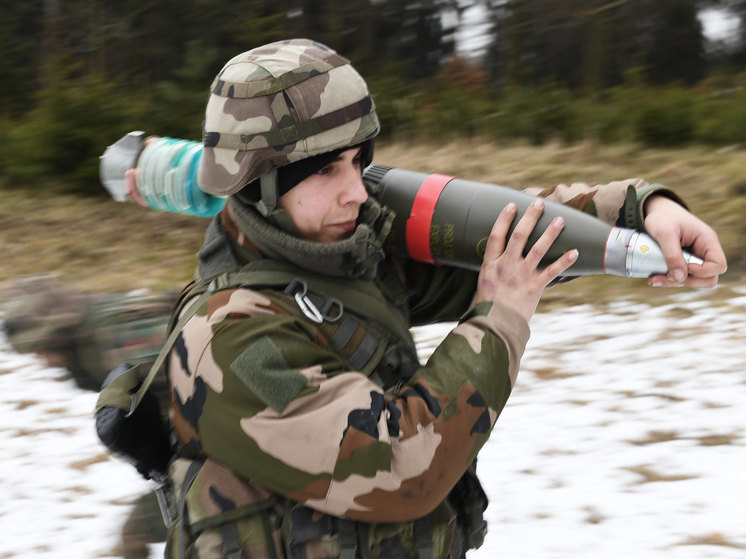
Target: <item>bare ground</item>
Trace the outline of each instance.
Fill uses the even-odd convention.
[[[191,277],[195,263],[194,254],[201,244],[207,220],[145,210],[130,203],[120,204],[105,197],[91,198],[46,193],[36,188],[14,189],[0,186],[0,225],[1,283],[21,275],[36,274],[54,274],[61,280],[94,291],[118,291],[139,288],[158,289],[183,285]],[[504,146],[479,140],[463,140],[429,145],[398,143],[377,145],[376,163],[423,171],[431,171],[520,188],[552,185],[559,182],[600,182],[635,177],[669,185],[685,199],[692,210],[715,227],[729,256],[730,270],[725,279],[739,280],[746,267],[746,254],[740,244],[746,233],[746,158],[742,149],[720,149],[697,147],[675,150],[651,150],[633,146],[601,146],[592,144],[531,146],[521,145]],[[563,288],[558,296],[565,303],[577,294],[585,299],[604,300],[621,292],[639,293],[639,281],[605,277],[602,282],[597,278],[582,278]],[[550,290],[543,303],[550,306],[555,300]]]

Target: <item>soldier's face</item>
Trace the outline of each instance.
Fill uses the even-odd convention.
[[[345,150],[333,161],[298,184],[280,198],[280,205],[290,216],[302,237],[307,240],[323,243],[337,242],[348,238],[355,229],[360,207],[366,201],[368,196],[362,181],[361,156],[361,148]]]

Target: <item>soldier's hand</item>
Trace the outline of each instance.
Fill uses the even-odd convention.
[[[727,270],[726,258],[716,233],[712,228],[677,203],[663,196],[652,196],[645,204],[645,230],[661,245],[669,272],[665,275],[652,276],[649,280],[649,284],[656,287],[665,286],[713,287],[717,284],[719,276]],[[704,259],[704,264],[686,264],[682,254],[682,247],[691,247],[694,255]]]
[[[578,254],[577,250],[571,250],[542,270],[538,270],[538,265],[564,227],[564,220],[559,217],[553,220],[524,258],[523,253],[529,236],[535,227],[544,209],[544,201],[536,200],[526,211],[516,226],[510,238],[506,240],[510,227],[516,216],[516,207],[513,203],[505,207],[498,217],[491,231],[487,244],[478,280],[476,302],[490,301],[499,303],[516,311],[528,321],[534,313],[546,286],[577,260]]]
[[[128,196],[130,200],[143,207],[149,207],[139,190],[137,183],[137,176],[139,171],[137,167],[133,167],[125,172],[125,184],[127,188]],[[146,147],[155,140],[158,139],[158,136],[149,136],[144,141],[143,147]]]

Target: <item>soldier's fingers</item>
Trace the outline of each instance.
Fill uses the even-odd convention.
[[[139,190],[137,183],[137,176],[140,169],[134,168],[125,171],[125,182],[130,200],[143,207],[148,207]]]
[[[544,208],[544,203],[542,199],[537,199],[531,203],[524,214],[519,221],[509,239],[505,251],[507,253],[518,254],[522,254],[524,250],[529,237],[539,220]]]
[[[483,258],[484,262],[489,262],[498,258],[505,251],[506,240],[510,226],[515,218],[517,208],[514,203],[509,203],[503,208],[495,222],[489,235]]]
[[[703,288],[712,288],[716,286],[718,282],[718,277],[716,276],[703,278],[696,277],[690,274],[684,282],[672,281],[667,275],[656,275],[649,278],[647,283],[652,287],[680,287]]]
[[[714,230],[708,227],[696,238],[693,247],[695,255],[700,256],[705,262],[701,265],[690,265],[688,272],[698,278],[717,278],[717,276],[724,274],[727,270],[727,260],[717,235]]]
[[[667,230],[657,238],[663,252],[669,272],[668,277],[671,282],[676,283],[683,284],[687,277],[688,273],[687,265],[684,259],[679,235]]]
[[[556,217],[542,234],[540,238],[534,244],[526,256],[526,263],[532,268],[536,268],[547,253],[552,245],[559,235],[564,227],[565,223],[562,217]]]
[[[541,272],[542,280],[545,286],[555,279],[577,261],[579,254],[578,249],[573,249],[563,254],[559,259],[558,259],[553,262]]]

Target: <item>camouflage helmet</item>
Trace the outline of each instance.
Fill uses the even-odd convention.
[[[305,39],[293,39],[273,43],[247,51],[230,60],[214,80],[207,105],[204,126],[204,148],[199,171],[200,188],[209,193],[222,196],[233,194],[258,178],[270,175],[273,170],[310,157],[366,142],[378,134],[380,127],[371,96],[364,80],[347,60],[325,45]]]
[[[79,327],[87,313],[86,299],[83,293],[65,285],[54,283],[52,276],[36,275],[17,278],[3,287],[0,296],[2,316],[2,329],[12,348],[19,353],[34,352],[44,354],[67,351],[74,346]]]

